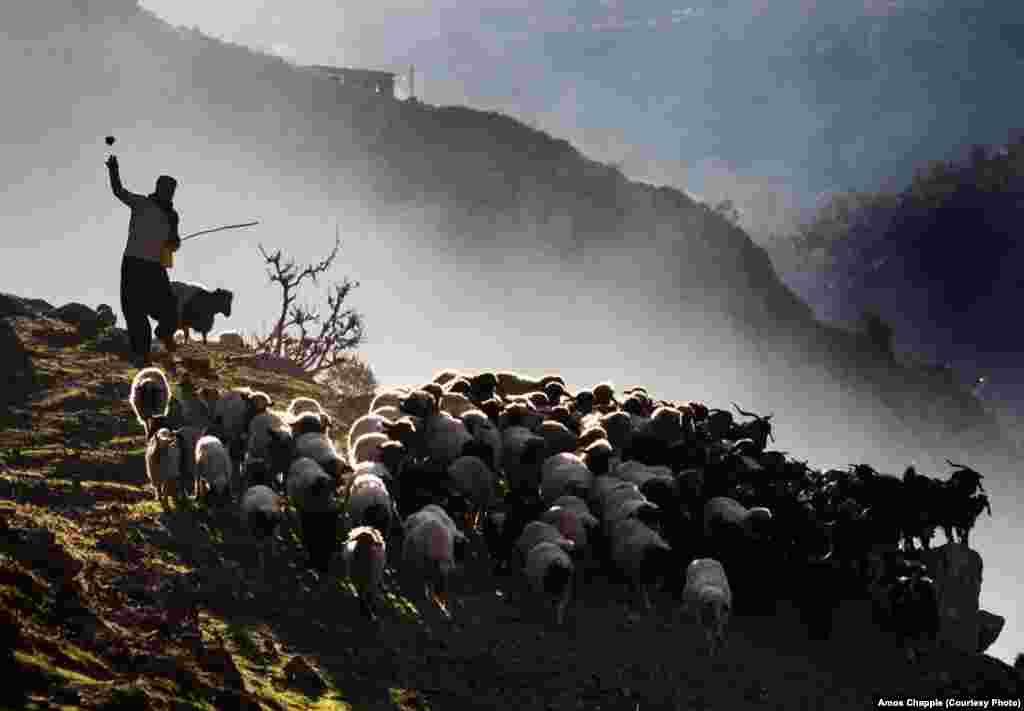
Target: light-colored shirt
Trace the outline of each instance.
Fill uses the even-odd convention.
[[[160,263],[165,243],[175,235],[169,218],[160,206],[147,196],[136,194],[126,190],[122,187],[118,176],[115,183],[112,177],[112,186],[116,197],[131,208],[128,239],[123,255]]]

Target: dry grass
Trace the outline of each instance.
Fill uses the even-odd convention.
[[[809,643],[787,603],[774,619],[735,619],[727,653],[713,662],[697,654],[699,635],[689,624],[672,624],[671,600],[662,599],[654,616],[635,615],[633,598],[623,586],[599,578],[582,586],[563,629],[553,629],[517,579],[493,579],[482,542],[475,538],[463,577],[455,584],[455,622],[446,622],[388,571],[382,617],[376,625],[361,620],[352,585],[336,578],[321,590],[296,563],[302,559],[292,525],[284,526],[282,556],[269,560],[266,586],[254,576],[255,552],[232,512],[212,512],[190,501],[164,512],[145,483],[142,432],[125,401],[133,371],[117,354],[80,347],[56,321],[12,319],[19,338],[31,354],[37,385],[26,401],[11,408],[0,428],[0,520],[11,529],[47,529],[60,554],[0,533],[0,609],[12,612],[19,637],[9,677],[23,684],[27,697],[11,708],[64,709],[351,709],[355,711],[480,709],[650,711],[661,709],[863,709],[872,703],[873,694],[917,688],[924,697],[942,671],[958,678],[1001,674],[987,658],[951,658],[936,652],[913,670],[872,631],[863,606],[844,610],[834,644]],[[192,373],[197,385],[256,386],[282,403],[304,394],[331,403],[340,438],[367,403],[338,403],[307,382],[227,364],[225,350],[196,344],[182,348],[187,356],[208,358],[216,380]],[[283,683],[285,665],[298,654],[319,670],[327,688],[310,696]],[[194,592],[199,616],[168,619],[168,613],[188,608],[169,591],[186,583]],[[62,571],[78,565],[84,569],[62,593]],[[15,686],[0,685],[0,709]]]

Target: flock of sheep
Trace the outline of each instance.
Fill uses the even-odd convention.
[[[812,636],[829,637],[836,600],[857,587],[874,598],[881,620],[906,638],[935,637],[938,615],[934,585],[914,543],[927,547],[937,526],[963,541],[986,502],[977,472],[959,465],[948,481],[933,480],[908,469],[903,478],[878,473],[866,465],[821,473],[768,448],[772,420],[735,408],[746,421],[698,402],[656,401],[641,387],[617,393],[608,382],[572,394],[557,374],[535,380],[510,372],[464,374],[445,370],[420,388],[382,391],[348,432],[343,455],[331,439],[331,419],[314,399],[299,398],[280,411],[266,394],[246,388],[183,390],[178,403],[183,425],[172,430],[168,417],[172,390],[160,368],[141,369],[132,383],[130,402],[147,435],[146,470],[161,502],[191,493],[221,507],[236,499],[251,535],[260,542],[260,570],[288,508],[296,510],[309,565],[324,579],[336,554],[357,590],[364,615],[374,619],[389,548],[400,547],[400,571],[449,617],[450,578],[462,568],[470,536],[482,536],[497,573],[520,572],[561,625],[577,586],[599,574],[629,586],[647,612],[654,594],[671,597],[678,615],[697,621],[712,655],[723,648],[732,611],[764,613],[786,596],[797,604]]]

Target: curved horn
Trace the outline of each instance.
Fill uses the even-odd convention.
[[[832,557],[834,553],[834,545],[830,543],[829,545],[828,552],[821,556],[815,557],[811,559],[811,562],[818,563],[823,563],[829,561]]]
[[[751,412],[747,412],[743,410],[734,402],[733,403],[734,408],[742,415],[749,417],[753,417],[756,419],[761,419],[759,416]]]

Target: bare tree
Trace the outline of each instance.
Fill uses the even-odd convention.
[[[260,244],[259,249],[268,267],[267,273],[272,284],[278,284],[282,290],[282,306],[277,322],[268,335],[256,338],[256,350],[286,358],[296,363],[313,376],[323,373],[350,360],[346,352],[358,347],[364,336],[363,316],[352,309],[342,309],[343,302],[358,284],[346,278],[340,283],[333,284],[327,297],[329,314],[324,319],[319,311],[295,304],[298,289],[308,277],[316,285],[319,277],[330,269],[340,249],[340,237],[336,231],[336,242],[329,256],[300,270],[292,258],[282,263],[281,249],[269,255]]]

